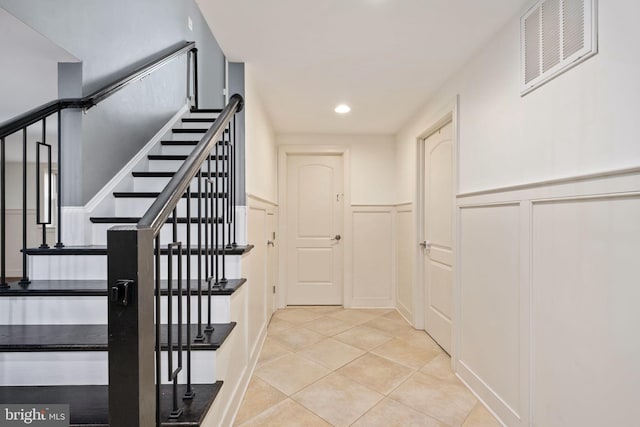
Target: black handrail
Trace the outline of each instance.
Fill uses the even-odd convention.
[[[191,182],[191,178],[195,176],[200,167],[209,156],[212,150],[221,138],[234,114],[241,111],[244,106],[244,101],[241,95],[235,93],[230,99],[228,104],[222,111],[210,129],[206,132],[197,145],[147,211],[137,224],[138,229],[151,228],[156,235],[158,233],[185,193]]]
[[[38,123],[42,124],[42,140],[38,143],[44,143],[46,139],[46,120],[57,113],[58,134],[57,153],[58,168],[57,179],[57,239],[56,248],[64,247],[62,240],[62,129],[62,111],[66,109],[82,109],[86,111],[132,83],[140,80],[180,56],[188,54],[189,74],[187,88],[187,95],[192,102],[193,108],[198,109],[197,48],[195,42],[184,41],[178,46],[173,47],[149,60],[128,73],[95,91],[81,98],[67,98],[54,100],[26,112],[0,124],[0,133],[1,153],[5,152],[6,137],[21,132],[23,137],[23,177],[22,181],[23,197],[23,220],[22,228],[23,234],[22,261],[23,269],[20,283],[25,285],[30,283],[27,273],[27,212],[26,208],[27,190],[27,175],[26,171],[27,155],[27,128]],[[8,286],[6,279],[6,235],[4,227],[0,231],[0,246],[3,250],[0,256],[0,289]],[[40,221],[40,191],[37,195],[38,216],[37,223],[42,226],[43,241],[41,247],[47,247],[46,238],[46,226],[51,223],[51,215],[47,216],[47,222]],[[5,203],[0,203],[0,223],[5,224],[6,210]],[[3,153],[0,160],[0,167],[4,174],[6,159]],[[3,179],[0,190],[3,201],[5,197],[6,187]],[[51,208],[51,191],[49,191],[49,207]],[[36,178],[39,184],[40,180],[39,174]],[[51,181],[51,172],[48,177]],[[193,82],[189,79],[193,76]]]
[[[174,59],[188,52],[197,52],[195,46],[195,42],[186,42],[173,50],[147,62],[129,73],[125,76],[116,80],[88,95],[81,98],[58,99],[42,105],[0,124],[0,138],[3,138],[23,129],[64,109],[72,108],[83,109],[88,109],[96,105],[125,87],[132,83],[142,79]],[[197,109],[197,79],[194,88],[195,103]]]

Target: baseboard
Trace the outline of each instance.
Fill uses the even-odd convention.
[[[497,420],[504,426],[509,426],[514,427],[522,425],[522,420],[520,415],[512,408],[485,382],[471,369],[463,362],[459,360],[456,367],[456,375]]]
[[[408,309],[405,305],[398,301],[397,302],[397,306],[396,308],[399,313],[409,324],[413,325],[413,316],[411,310]]]
[[[378,308],[387,309],[395,309],[396,307],[394,301],[391,299],[384,299],[362,298],[352,298],[351,303],[344,308],[357,309],[380,309]]]
[[[264,327],[260,337],[258,340],[259,345],[255,346],[261,350],[257,351],[249,362],[248,367],[245,371],[245,374],[234,391],[232,402],[229,406],[224,418],[224,422],[221,426],[233,426],[238,413],[252,377],[256,368],[262,348],[267,336],[267,329],[268,321],[264,326]]]

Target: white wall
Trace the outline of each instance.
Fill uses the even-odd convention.
[[[439,120],[459,96],[459,194],[485,190],[482,194],[458,196],[456,288],[459,301],[456,307],[455,349],[456,371],[508,426],[634,425],[633,404],[640,389],[640,371],[627,355],[640,353],[633,325],[638,321],[636,312],[626,301],[637,300],[637,275],[631,271],[630,253],[637,253],[640,231],[629,215],[637,209],[637,197],[617,198],[618,193],[637,194],[640,189],[637,173],[615,173],[610,171],[640,166],[639,122],[640,82],[637,78],[640,54],[634,42],[640,38],[639,2],[599,1],[599,54],[526,96],[520,97],[519,21],[517,16],[471,61],[453,76],[397,135],[397,202],[416,201],[417,137]],[[532,184],[519,191],[506,191],[503,187]],[[598,172],[611,172],[611,176],[577,177]],[[542,182],[566,177],[561,183]]]
[[[351,205],[386,205],[395,203],[395,159],[395,148],[393,136],[367,135],[340,135],[306,134],[278,134],[277,139],[279,145],[310,145],[317,146],[322,145],[345,146],[349,147],[351,163],[350,167],[351,171],[350,177],[351,183]]]
[[[245,122],[246,136],[245,140],[246,166],[246,193],[277,204],[277,151],[276,138],[268,114],[256,89],[252,76],[252,69],[251,64],[245,64]]]

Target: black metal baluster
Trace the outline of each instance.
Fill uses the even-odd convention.
[[[215,250],[214,255],[215,253],[215,283],[218,288],[220,286],[219,275],[219,261],[217,251],[218,246],[219,248],[219,228],[218,224],[219,218],[219,204],[220,196],[218,182],[216,177],[215,184],[215,198],[214,203],[216,223],[215,242],[214,248]],[[219,171],[219,164],[223,159],[219,152],[219,143],[216,143],[215,148],[215,154],[214,173],[217,178]]]
[[[48,205],[47,220],[47,224],[43,225],[43,240],[44,244],[48,247],[46,240],[46,236],[45,225],[52,225],[52,150],[51,145],[47,145],[48,149]]]
[[[61,111],[58,111],[57,119],[58,123],[58,163],[57,182],[56,180],[57,188],[57,212],[58,212],[56,225],[58,233],[58,239],[55,245],[56,248],[61,248],[65,246],[62,242],[62,216],[61,212],[62,204],[62,187],[61,183],[62,177],[62,138],[61,115]]]
[[[226,222],[228,241],[226,247],[231,250],[232,246],[232,229],[232,207],[233,191],[232,186],[233,164],[232,149],[231,126],[231,122],[227,126],[228,133],[229,143],[227,150],[228,154],[228,164],[226,173],[224,178],[226,181],[227,192],[228,196],[227,201],[227,224]]]
[[[211,246],[214,242],[209,243],[209,226],[211,220],[209,214],[209,198],[213,196],[213,188],[210,188],[210,178],[206,178],[205,181],[205,238],[205,247],[204,252],[197,255],[200,257],[204,257],[205,265],[205,275],[207,283],[207,325],[204,331],[209,333],[213,331],[212,322],[212,303],[211,292],[212,288],[211,281],[211,277],[209,269],[209,258],[207,255],[209,250],[211,250]],[[199,172],[202,176],[202,167]],[[206,173],[210,176],[210,170]],[[210,215],[213,216],[213,210]]]
[[[27,275],[27,255],[26,251],[27,247],[27,130],[26,126],[23,130],[23,201],[23,219],[22,230],[23,234],[22,267],[22,279],[18,282],[22,285],[26,285],[30,283],[30,281]]]
[[[161,426],[161,352],[161,318],[162,308],[161,303],[162,299],[161,274],[161,248],[160,233],[155,238],[155,322],[155,341],[156,395],[156,425]]]
[[[222,233],[221,240],[221,264],[222,276],[220,280],[221,287],[225,286],[227,282],[226,275],[226,239],[225,230],[226,212],[227,208],[226,203],[229,196],[228,192],[226,192],[220,196],[223,198],[222,215],[222,224],[221,229]],[[227,141],[225,141],[223,133],[222,147],[223,159],[224,157],[222,172],[222,181],[223,179],[222,188],[225,191],[225,173],[227,169],[229,158],[227,154]],[[216,179],[216,186],[218,182]]]
[[[8,283],[6,281],[6,167],[5,144],[5,138],[1,138],[0,141],[1,158],[0,169],[1,188],[0,201],[0,240],[2,255],[0,262],[0,289],[5,289],[9,287]]]
[[[216,259],[215,256],[215,233],[217,233],[217,229],[219,226],[217,214],[215,211],[214,203],[217,196],[215,195],[213,182],[211,176],[211,154],[210,152],[208,163],[208,172],[209,178],[208,178],[211,183],[211,190],[213,194],[209,201],[213,219],[213,223],[210,231],[210,235],[211,243],[214,249],[209,252],[209,258],[211,266],[211,276],[209,279],[213,287],[218,287],[218,284],[216,280],[215,272],[217,267],[215,263]],[[214,177],[217,173],[214,166]],[[215,163],[216,160],[217,162],[215,154],[213,157]]]
[[[237,227],[236,220],[236,159],[236,134],[237,130],[236,125],[236,114],[233,117],[233,134],[232,155],[232,172],[231,176],[232,182],[232,199],[231,203],[232,207],[232,213],[233,233],[232,246],[235,247],[237,246],[236,232]]]
[[[179,292],[181,293],[181,261],[182,245],[177,242],[172,242],[167,245],[168,267],[168,275],[167,284],[168,288],[167,299],[168,297],[167,306],[168,317],[167,322],[168,374],[168,381],[172,382],[172,410],[169,415],[170,420],[178,418],[182,415],[183,409],[179,407],[178,398],[178,375],[182,369],[182,357],[181,346],[182,326],[180,297],[178,300],[178,365],[174,370],[173,363],[174,359],[173,354],[173,298],[174,294],[173,283],[173,261],[174,247],[177,248],[178,262],[178,280],[177,278]]]
[[[46,240],[46,226],[51,224],[51,204],[52,200],[51,195],[52,185],[51,146],[46,143],[46,118],[42,122],[42,142],[37,142],[36,145],[36,223],[42,226],[42,243],[40,246],[41,249],[48,249],[49,247]],[[47,207],[48,205],[47,221],[43,220],[41,213],[41,202],[42,204],[41,192],[40,155],[41,147],[47,148],[48,184]]]
[[[41,201],[40,168],[40,142],[36,142],[36,207],[36,221],[37,225],[42,225],[43,237],[43,242],[40,246],[40,248],[48,248],[48,245],[46,245],[46,230],[44,225],[41,219]],[[44,140],[45,131],[46,127],[46,120],[43,120],[43,130],[42,135]]]
[[[195,48],[191,51],[193,52],[194,72],[194,91],[195,109],[199,108],[198,86],[198,59],[197,54],[198,50],[199,49]]]
[[[195,394],[192,388],[192,383],[191,379],[192,375],[191,366],[191,302],[191,202],[190,185],[187,189],[186,228],[186,271],[186,287],[187,309],[186,323],[187,325],[186,333],[187,337],[187,388],[183,399],[193,399]]]
[[[205,338],[202,328],[202,260],[200,256],[197,256],[198,280],[197,288],[198,288],[197,304],[198,318],[197,335],[194,340],[197,342],[203,342]],[[197,176],[197,189],[198,193],[197,198],[198,202],[197,211],[198,215],[197,230],[197,246],[198,254],[200,254],[202,250],[202,213],[201,209],[202,201],[202,178],[199,170],[196,176]]]

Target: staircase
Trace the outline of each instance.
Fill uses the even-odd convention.
[[[235,210],[235,112],[242,110],[242,99],[236,95],[224,110],[189,109],[135,167],[125,185],[128,191],[114,191],[104,205],[101,216],[91,216],[88,223],[75,225],[89,230],[87,245],[23,248],[27,269],[20,281],[6,283],[3,275],[0,287],[0,404],[69,404],[71,425],[111,426],[158,425],[201,426],[224,387],[222,379],[229,376],[228,367],[235,348],[230,343],[243,302],[236,297],[247,281],[241,277],[241,258],[253,248],[245,244]]]

